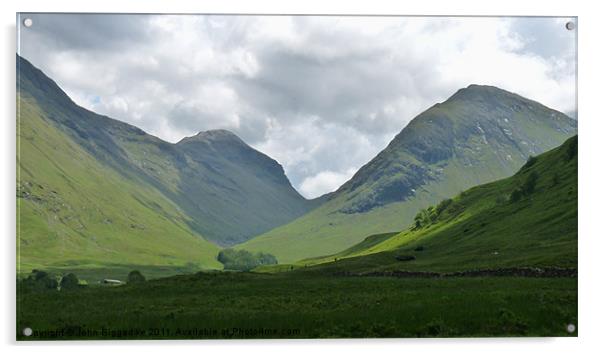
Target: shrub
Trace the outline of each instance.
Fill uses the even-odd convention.
[[[128,274],[127,281],[128,284],[145,282],[146,280],[146,278],[142,275],[140,271],[136,270],[133,270]]]

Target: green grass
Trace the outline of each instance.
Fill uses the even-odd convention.
[[[289,338],[366,337],[447,337],[496,336],[571,336],[565,329],[569,323],[577,324],[577,280],[573,278],[484,278],[403,279],[383,277],[340,277],[308,275],[302,273],[266,274],[216,272],[174,277],[119,287],[90,287],[79,290],[19,294],[17,306],[17,331],[19,340],[88,339]],[[26,326],[40,333],[64,333],[64,337],[24,337],[21,333]],[[206,335],[194,335],[195,330],[210,330]],[[128,329],[141,331],[122,336]]]
[[[407,228],[419,210],[474,186],[510,176],[518,170],[530,155],[537,155],[558,146],[569,137],[576,134],[576,122],[563,114],[537,103],[497,88],[474,85],[460,91],[445,102],[432,107],[411,121],[389,146],[356,173],[354,177],[333,194],[328,202],[297,219],[237,246],[238,248],[274,254],[281,262],[288,263],[339,252],[363,240],[367,235],[392,232]]]

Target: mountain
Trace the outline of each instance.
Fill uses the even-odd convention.
[[[171,198],[194,220],[191,227],[213,242],[226,246],[242,242],[254,236],[299,217],[318,204],[303,198],[290,184],[281,165],[269,157],[253,149],[232,133],[224,130],[214,130],[200,133],[193,137],[185,138],[176,144],[177,151],[184,154],[187,158],[186,164],[179,167],[180,184],[176,195]]]
[[[232,133],[223,130],[203,132],[174,144],[163,141],[131,125],[96,114],[76,105],[52,80],[26,60],[17,55],[17,97],[18,117],[17,191],[19,239],[19,263],[26,268],[56,265],[73,265],[92,266],[116,264],[177,265],[192,263],[202,267],[221,267],[215,258],[219,248],[213,244],[228,245],[242,241],[296,218],[316,206],[318,202],[306,200],[295,191],[276,161],[250,147]]]
[[[559,112],[528,99],[495,87],[472,85],[458,91],[446,101],[435,105],[413,119],[390,143],[387,147],[330,196],[326,203],[288,224],[281,226],[238,246],[245,249],[272,253],[283,263],[340,251],[362,240],[366,235],[398,231],[408,227],[419,210],[470,187],[512,175],[528,158],[558,146],[569,137],[576,134],[576,121]]]
[[[331,256],[308,260],[301,263],[312,265],[318,264],[321,271],[341,271],[362,272],[406,270],[452,272],[465,270],[522,267],[538,267],[577,268],[577,229],[578,177],[577,136],[567,140],[562,146],[531,159],[512,177],[472,188],[451,199],[443,201],[421,212],[412,227],[400,233],[374,235],[346,250]],[[401,262],[395,258],[401,256],[413,256],[416,260]]]

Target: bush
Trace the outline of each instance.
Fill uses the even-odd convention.
[[[60,286],[61,290],[70,290],[80,288],[79,281],[76,275],[72,273],[70,273],[64,276],[63,276],[60,282]]]
[[[133,270],[128,274],[127,281],[128,284],[145,282],[146,280],[146,278],[142,275],[140,271],[136,270]]]

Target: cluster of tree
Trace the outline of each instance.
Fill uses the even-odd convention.
[[[85,286],[85,281],[80,281],[76,275],[72,273],[60,276],[61,275],[52,275],[44,271],[34,269],[27,277],[19,281],[20,290],[28,292],[33,291],[37,291],[60,290],[60,291],[77,289]],[[128,274],[127,281],[128,284],[144,282],[147,279],[137,270],[133,270]]]
[[[59,277],[51,275],[47,272],[34,269],[31,274],[20,282],[21,290],[28,291],[66,290],[70,290],[82,287],[79,280],[75,274],[71,273]]]
[[[414,229],[419,229],[431,224],[435,223],[443,212],[450,207],[453,203],[452,199],[445,199],[436,206],[431,206],[418,212],[414,219]]]
[[[270,254],[261,252],[257,253],[252,253],[248,251],[244,250],[225,249],[219,252],[217,259],[224,265],[224,269],[229,270],[247,271],[262,265],[278,264],[276,257]]]
[[[539,176],[536,171],[532,171],[527,177],[523,184],[513,190],[510,195],[509,199],[512,203],[516,202],[522,198],[528,196],[534,192]]]

